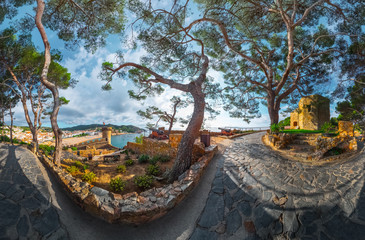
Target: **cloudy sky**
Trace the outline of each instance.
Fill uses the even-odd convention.
[[[47,31],[52,49],[59,49],[64,56],[61,64],[67,69],[78,82],[75,88],[60,91],[60,95],[65,97],[70,101],[68,105],[62,106],[58,118],[60,127],[66,127],[78,125],[98,123],[100,124],[104,122],[119,125],[125,125],[129,124],[141,127],[145,127],[147,122],[139,117],[136,113],[137,110],[144,109],[150,105],[154,105],[168,111],[170,107],[169,99],[175,95],[180,95],[178,91],[168,89],[160,96],[152,98],[148,98],[145,103],[129,99],[127,91],[134,87],[131,83],[122,79],[115,79],[112,84],[113,90],[105,92],[101,90],[103,82],[97,77],[101,69],[101,65],[105,60],[113,61],[116,50],[124,50],[125,61],[135,62],[139,62],[140,57],[144,55],[143,49],[138,49],[134,51],[128,50],[123,44],[117,36],[111,36],[106,47],[100,49],[93,54],[88,52],[82,47],[73,51],[64,48],[64,44],[59,40],[54,32]],[[262,118],[254,119],[248,124],[240,119],[230,118],[227,112],[219,107],[222,113],[214,119],[206,121],[206,128],[212,128],[228,126],[233,127],[268,127],[270,120],[265,107],[261,107]],[[23,110],[19,103],[15,110],[15,125],[26,126]],[[40,51],[43,51],[43,44],[37,30],[32,31],[33,41]],[[192,112],[192,108],[189,107],[178,112],[179,117],[184,117],[188,115]],[[221,74],[211,71],[207,74],[214,77],[216,81],[223,81]],[[24,9],[20,12],[34,14],[33,9],[29,7]],[[6,20],[1,26],[1,29],[6,28],[10,24]],[[43,121],[43,126],[50,126],[49,120],[47,119]]]

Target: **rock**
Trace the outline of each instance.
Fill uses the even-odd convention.
[[[22,216],[17,225],[17,231],[19,236],[22,237],[26,237],[29,230],[29,226],[28,221],[26,216],[24,216],[26,215]]]
[[[287,196],[279,198],[276,196],[273,198],[274,205],[275,204],[279,206],[283,205],[287,202],[288,198]]]
[[[242,219],[238,211],[236,210],[234,210],[229,213],[228,214],[226,218],[226,223],[227,225],[226,229],[226,233],[230,235],[234,234],[242,225]]]
[[[205,228],[209,228],[216,225],[220,222],[223,221],[224,213],[224,205],[223,196],[218,195],[213,193],[208,196],[208,199],[205,207],[198,223],[198,225]]]
[[[39,216],[36,217],[33,223],[33,227],[36,231],[40,233],[40,235],[45,236],[50,233],[56,230],[59,226],[59,221],[57,212],[53,207],[46,210],[43,215]]]
[[[98,196],[104,196],[110,193],[109,192],[109,191],[106,190],[98,187],[93,187],[92,189],[91,187],[91,192]]]
[[[296,215],[295,211],[294,210],[290,210],[288,211],[284,211],[283,216],[283,232],[290,232],[294,233],[298,231],[299,225]]]
[[[247,232],[251,233],[255,233],[256,231],[254,223],[251,221],[244,221],[244,226]]]
[[[7,226],[15,224],[18,220],[20,215],[20,206],[9,201],[5,200],[0,200],[0,228],[3,228]]]
[[[197,227],[194,231],[190,238],[190,240],[201,240],[206,239],[213,240],[218,239],[218,234],[215,232],[211,232],[207,230]]]

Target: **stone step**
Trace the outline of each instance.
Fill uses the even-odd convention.
[[[292,141],[292,144],[299,145],[310,145],[309,142],[311,141],[305,140],[300,140],[296,139]]]
[[[295,144],[291,144],[287,146],[289,148],[287,149],[293,150],[298,153],[313,153],[314,151],[314,147],[309,145]]]

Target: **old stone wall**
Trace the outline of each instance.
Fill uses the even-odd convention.
[[[39,156],[43,163],[54,173],[57,178],[66,189],[72,198],[86,211],[109,222],[118,222],[139,224],[154,220],[164,215],[186,197],[192,190],[199,181],[205,169],[217,151],[217,146],[212,146],[206,149],[207,154],[202,157],[195,163],[174,182],[159,188],[153,188],[139,194],[135,192],[122,195],[113,193],[98,187],[93,187],[89,184],[81,181],[54,164],[47,156]]]
[[[341,136],[346,137],[344,136],[349,136],[353,137],[354,135],[354,130],[353,123],[350,121],[339,121],[338,124],[338,131]]]

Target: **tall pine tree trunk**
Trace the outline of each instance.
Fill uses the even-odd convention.
[[[37,0],[37,6],[36,15],[35,19],[36,25],[41,36],[45,47],[45,62],[42,70],[41,79],[42,84],[46,86],[52,93],[53,97],[53,109],[50,118],[51,124],[55,139],[55,145],[54,162],[59,166],[61,162],[62,140],[62,132],[58,125],[57,120],[58,113],[61,105],[59,95],[58,89],[56,85],[48,81],[48,72],[51,61],[50,45],[48,39],[45,29],[42,23],[42,18],[45,8],[45,4],[44,0]]]
[[[177,156],[174,164],[169,176],[169,181],[171,182],[175,180],[190,167],[192,162],[192,158],[193,148],[195,140],[199,137],[199,132],[201,128],[203,121],[204,117],[205,101],[205,97],[201,87],[195,83],[191,83],[189,87],[191,88],[190,92],[194,99],[194,109],[193,114],[188,126],[183,135],[180,143],[178,147]]]

